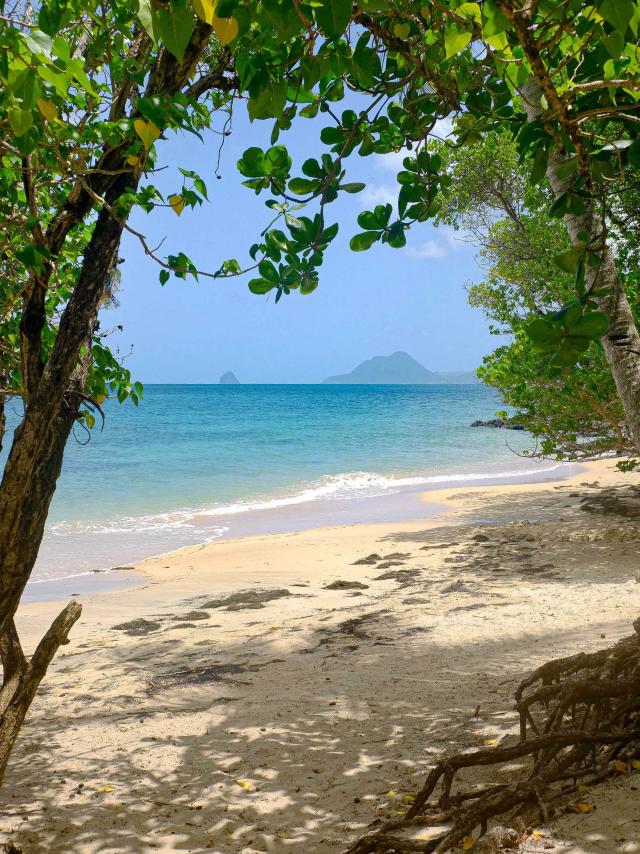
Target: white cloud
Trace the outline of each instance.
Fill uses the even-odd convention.
[[[436,260],[444,258],[461,249],[461,241],[457,239],[454,230],[446,228],[440,230],[438,239],[430,239],[413,246],[407,246],[404,251],[406,255],[417,260]]]
[[[380,154],[376,155],[376,165],[386,170],[392,171],[395,174],[403,168],[403,161],[407,156],[411,156],[412,152],[405,148],[404,148],[399,151],[386,154]]]
[[[399,185],[369,183],[366,187],[357,197],[364,209],[370,209],[380,204],[391,204],[395,208],[399,189]]]

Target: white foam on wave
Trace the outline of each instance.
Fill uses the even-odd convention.
[[[372,497],[400,492],[405,488],[413,486],[445,484],[455,482],[462,483],[497,479],[518,478],[550,473],[562,468],[563,464],[557,464],[550,467],[503,472],[461,473],[408,477],[390,477],[368,472],[345,473],[334,476],[327,476],[296,493],[272,499],[250,500],[217,506],[196,512],[195,517],[220,517],[255,511],[269,510],[324,500],[341,500],[358,497]]]
[[[197,527],[194,523],[194,509],[182,508],[175,511],[157,514],[144,514],[137,516],[130,515],[113,518],[109,520],[92,521],[86,520],[64,521],[50,525],[48,530],[52,535],[61,537],[80,534],[100,535],[105,534],[160,533],[174,531],[192,531]],[[220,535],[225,532],[227,528],[218,528]]]
[[[296,493],[276,498],[241,501],[230,504],[222,505],[200,511],[195,515],[210,517],[233,515],[251,511],[268,510],[322,500],[345,499],[359,495],[380,495],[404,486],[417,485],[422,482],[423,478],[391,478],[368,472],[355,472],[331,476],[327,476]]]

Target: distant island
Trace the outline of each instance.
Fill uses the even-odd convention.
[[[219,384],[241,384],[233,372],[229,371],[223,373],[219,380]]]
[[[361,363],[349,373],[328,377],[322,384],[461,384],[478,383],[477,377],[474,372],[433,372],[427,369],[407,353],[402,351],[398,351],[388,356],[376,356]]]

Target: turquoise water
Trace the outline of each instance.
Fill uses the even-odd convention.
[[[70,442],[33,581],[40,582],[115,566],[185,545],[238,534],[298,529],[326,523],[382,520],[411,516],[409,497],[427,488],[450,482],[473,482],[489,477],[511,477],[550,469],[552,464],[523,459],[515,454],[531,445],[526,433],[469,427],[473,419],[491,417],[501,404],[495,391],[479,385],[407,386],[241,386],[149,385],[141,407],[108,405],[104,430],[95,429],[88,444],[83,429]]]

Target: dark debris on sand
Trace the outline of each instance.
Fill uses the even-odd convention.
[[[242,591],[210,600],[202,604],[201,609],[212,609],[225,608],[229,611],[235,611],[249,609],[259,609],[265,607],[265,603],[278,599],[294,595],[285,589],[272,589],[270,590],[248,590]]]

